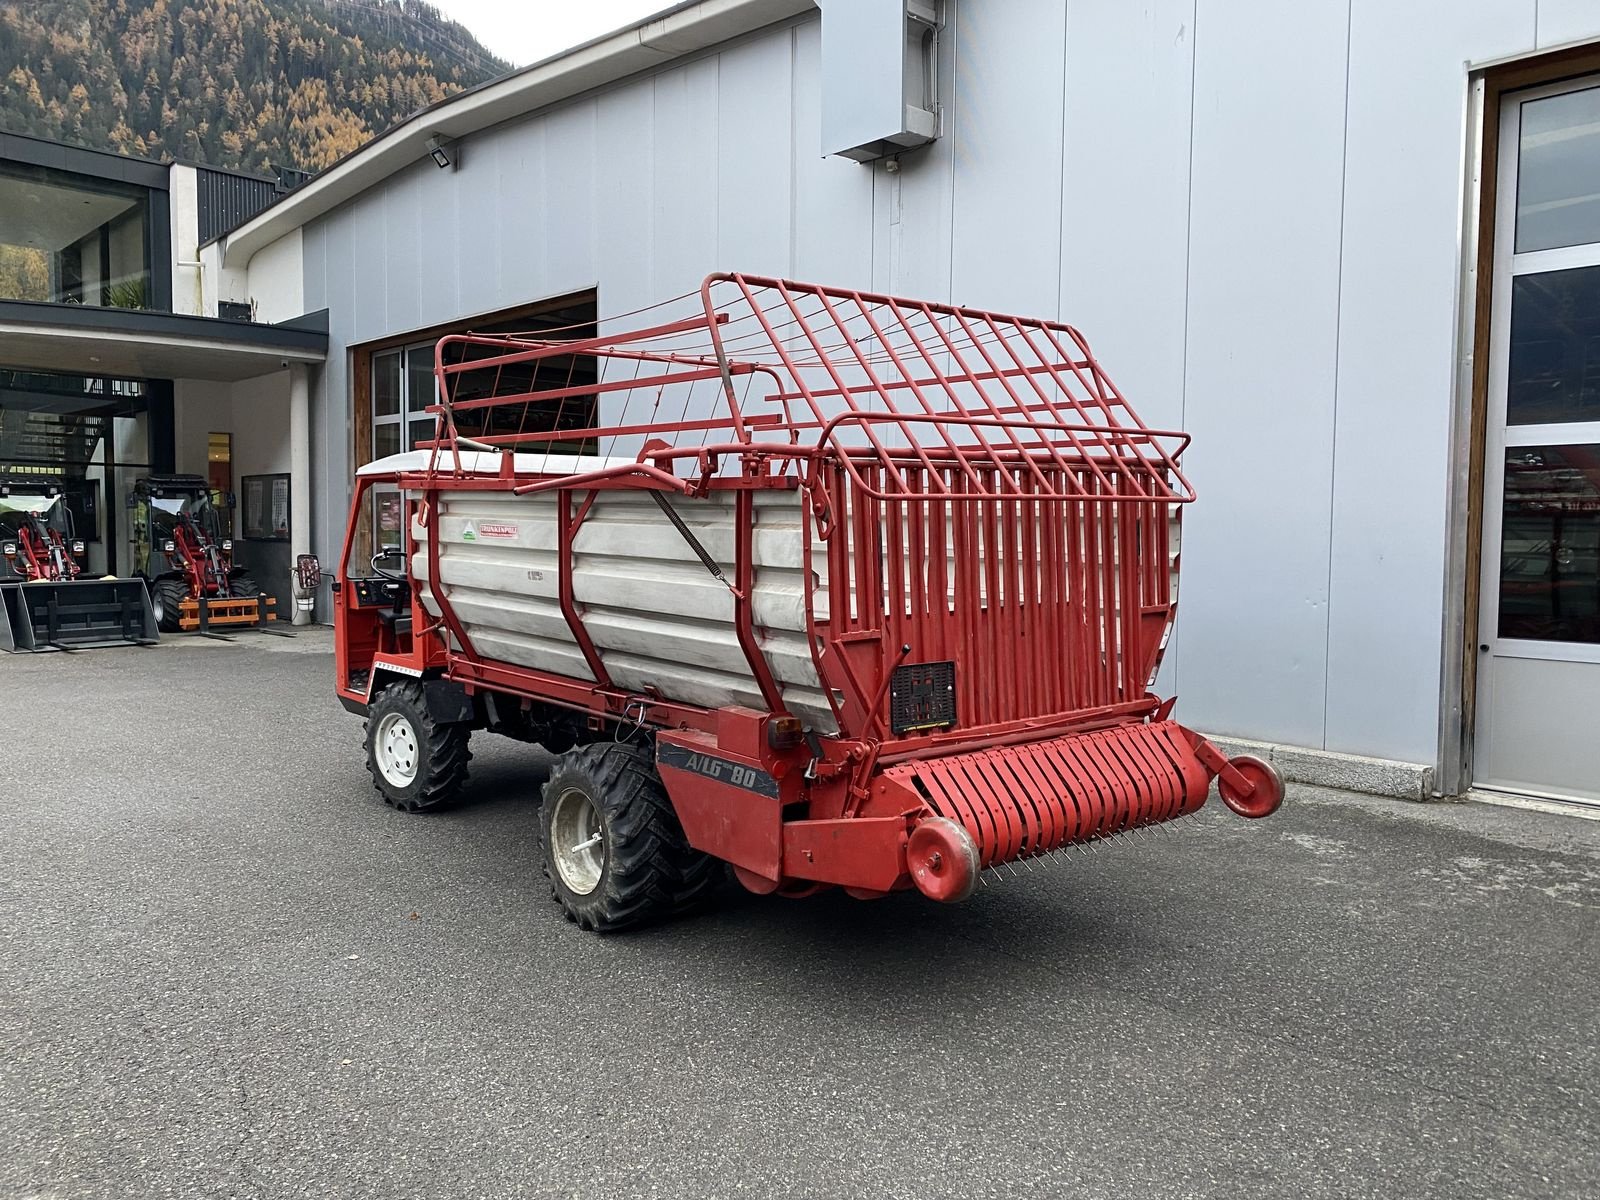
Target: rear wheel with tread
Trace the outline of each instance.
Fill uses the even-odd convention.
[[[698,907],[712,896],[724,878],[720,861],[689,846],[648,750],[630,745],[599,743],[572,750],[558,760],[545,787],[539,827],[543,866],[555,899],[568,918],[587,930],[610,933]]]
[[[377,790],[388,805],[406,812],[428,811],[442,806],[458,793],[468,774],[470,728],[465,725],[436,723],[429,714],[420,684],[412,679],[389,684],[374,698],[368,709],[366,728],[367,764]]]

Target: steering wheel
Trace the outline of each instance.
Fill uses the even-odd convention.
[[[398,547],[388,547],[371,557],[371,568],[377,576],[396,582],[404,582],[403,574],[393,573],[380,565],[386,559],[399,558],[404,562],[403,551]]]

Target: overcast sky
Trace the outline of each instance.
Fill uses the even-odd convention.
[[[603,34],[635,23],[644,17],[673,5],[675,0],[430,0],[437,8],[469,29],[491,52],[521,67]]]

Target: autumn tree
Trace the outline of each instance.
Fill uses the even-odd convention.
[[[421,107],[507,70],[463,29],[420,0],[27,0],[0,0],[0,129],[159,158],[184,158],[236,169],[267,171],[275,165],[320,170]]]

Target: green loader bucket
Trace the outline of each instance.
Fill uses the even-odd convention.
[[[146,585],[141,579],[113,579],[82,579],[69,582],[16,582],[0,584],[0,649],[9,652],[63,650],[68,651],[122,645],[153,645],[160,639]]]

